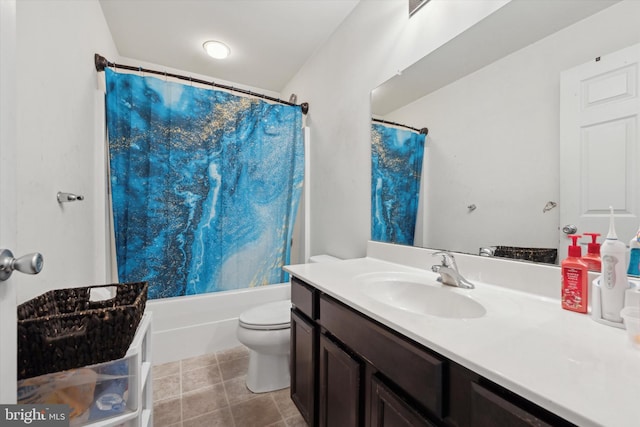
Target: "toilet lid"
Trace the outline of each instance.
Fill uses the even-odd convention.
[[[245,311],[240,315],[239,319],[240,325],[248,329],[284,329],[290,327],[290,318],[291,300],[284,300],[269,303],[258,306]]]

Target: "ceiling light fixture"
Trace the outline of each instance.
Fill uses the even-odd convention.
[[[217,41],[209,40],[211,41],[206,41],[203,45],[204,50],[206,51],[208,55],[214,58],[219,59],[223,59],[227,57],[230,53],[230,48],[225,44],[221,42]]]

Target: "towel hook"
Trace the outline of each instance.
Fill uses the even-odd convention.
[[[71,193],[63,192],[58,192],[57,195],[57,200],[60,204],[68,202],[80,201],[84,200],[84,196]]]
[[[545,213],[551,210],[557,206],[557,203],[552,201],[548,201],[544,207],[542,212]]]

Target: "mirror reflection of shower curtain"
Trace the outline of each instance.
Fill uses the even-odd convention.
[[[114,72],[106,69],[107,93],[106,102],[110,157],[111,187],[119,281],[149,281],[149,298],[169,297],[279,283],[288,280],[281,267],[289,261],[291,236],[303,182],[304,154],[302,134],[302,114],[299,107],[276,105],[230,93],[171,82],[156,78]]]
[[[372,153],[371,210],[372,214],[371,223],[371,240],[391,243],[413,245],[417,214],[419,202],[419,194],[425,141],[426,135],[411,131],[381,124],[376,123],[372,125],[372,141],[371,145]]]

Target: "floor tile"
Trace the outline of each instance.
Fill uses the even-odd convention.
[[[267,395],[259,395],[259,396],[249,400],[231,406],[231,410],[236,426],[264,427],[282,420],[282,418],[272,398]]]
[[[192,391],[220,383],[222,379],[218,364],[193,369],[182,372],[182,389],[183,393]]]
[[[208,354],[182,360],[182,370],[186,371],[211,365],[217,364],[217,359],[215,354]]]
[[[153,380],[153,401],[156,402],[157,401],[175,397],[180,397],[181,393],[181,388],[180,377],[178,373],[173,375],[167,376],[156,379],[155,377]]]
[[[224,382],[225,388],[230,405],[233,405],[237,403],[256,397],[257,395],[251,392],[246,386],[246,376],[242,376]]]
[[[160,378],[171,375],[179,374],[180,370],[180,361],[171,362],[159,365],[152,366],[152,374],[154,379]]]
[[[285,388],[287,389],[280,390],[270,393],[278,408],[280,413],[284,419],[290,418],[297,415],[300,415],[299,411],[290,397],[290,388]]]
[[[154,427],[166,427],[181,422],[181,398],[176,398],[174,399],[168,399],[155,403],[153,407],[154,413]]]
[[[248,357],[249,353],[248,349],[244,346],[239,346],[233,348],[216,353],[217,358],[219,363],[222,362],[226,362],[245,357]]]
[[[183,421],[183,427],[234,427],[233,417],[229,408],[225,407],[216,411],[205,414],[198,417]]]
[[[223,385],[222,383],[208,387],[195,391],[182,394],[182,418],[183,420],[197,417],[224,407],[228,405]]]
[[[220,370],[224,381],[242,376],[247,374],[249,358],[247,356],[232,360],[219,363]]]
[[[288,427],[307,427],[307,424],[302,415],[299,414],[293,417],[285,419],[286,425]]]

